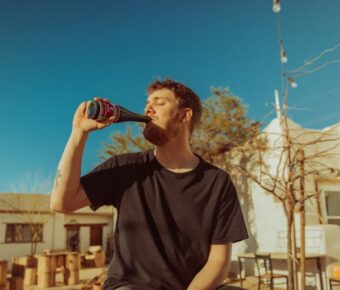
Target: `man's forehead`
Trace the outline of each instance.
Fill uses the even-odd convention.
[[[174,96],[176,95],[170,90],[165,88],[164,89],[160,89],[153,92],[147,97],[147,101],[155,100],[160,99],[164,99],[170,101],[175,101],[178,99]]]

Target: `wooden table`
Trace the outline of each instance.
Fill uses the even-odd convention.
[[[50,273],[51,279],[49,287],[54,286],[55,282],[55,277],[57,268],[61,268],[64,278],[64,283],[68,285],[76,285],[79,281],[80,252],[70,251],[65,251],[61,252],[47,253],[43,255],[37,256],[38,260],[41,259],[49,259],[53,260],[52,264],[54,266],[47,270],[43,269],[43,263],[40,267],[38,262],[38,277],[47,271]]]
[[[321,290],[323,290],[323,284],[322,271],[321,260],[326,257],[326,255],[318,254],[306,254],[305,259],[308,260],[315,260],[318,271],[320,280],[320,284]],[[238,255],[239,271],[241,287],[243,286],[243,278],[244,280],[246,276],[242,277],[242,271],[243,269],[242,264],[242,260],[249,259],[255,259],[255,253],[244,253]],[[270,254],[272,260],[286,260],[289,258],[288,257],[287,253],[269,252],[259,252],[256,254]],[[297,259],[300,259],[300,255],[298,253],[297,255]]]

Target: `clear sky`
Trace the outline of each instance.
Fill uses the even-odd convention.
[[[145,88],[153,79],[171,77],[190,86],[204,99],[210,96],[210,87],[228,87],[248,105],[248,117],[261,121],[272,109],[274,88],[281,88],[281,67],[279,53],[277,25],[277,15],[272,12],[272,0],[181,0],[166,1],[146,0],[57,0],[0,0],[0,164],[0,192],[9,192],[15,190],[31,191],[37,184],[49,187],[70,132],[73,114],[79,103],[95,96],[110,98],[112,102],[138,112],[143,111],[146,96]],[[340,44],[340,0],[309,0],[289,1],[281,0],[282,37],[289,59],[285,69],[294,70],[326,49]],[[293,120],[305,127],[320,129],[340,121],[340,63],[336,63],[316,72],[297,79],[299,87],[289,92],[289,105],[294,108],[289,115]],[[109,136],[116,130],[124,131],[124,125],[113,125],[103,130],[92,134],[87,145],[83,162],[83,174],[99,163],[98,153],[103,147],[101,142],[109,142]],[[309,68],[314,69],[320,65],[340,59],[340,48],[323,56],[318,63]]]

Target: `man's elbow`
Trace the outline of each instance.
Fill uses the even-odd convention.
[[[81,188],[76,191],[66,191],[52,192],[50,199],[50,209],[52,212],[65,213],[69,213],[85,207],[90,205],[90,203],[84,191]]]
[[[50,211],[53,213],[67,213],[70,212],[66,209],[62,207],[54,206],[50,206]]]
[[[49,207],[51,212],[62,213],[66,213],[70,211],[71,210],[68,210],[64,202],[63,201],[62,197],[59,196],[57,192],[53,191],[51,194],[50,198],[50,202]]]
[[[66,213],[70,211],[62,205],[57,203],[51,202],[50,201],[50,205],[49,207],[51,212],[56,213]]]

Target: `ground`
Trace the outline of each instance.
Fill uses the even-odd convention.
[[[82,268],[81,281],[82,282],[78,285],[72,286],[65,286],[61,281],[60,277],[57,277],[57,286],[48,288],[48,290],[89,290],[93,288],[89,287],[86,287],[86,282],[99,275],[101,270],[100,268],[91,268],[89,269],[85,269],[85,272]],[[247,278],[243,283],[243,288],[250,290],[257,290],[258,288],[257,282],[257,278],[253,277],[247,277]],[[36,287],[38,286],[27,286],[23,289],[26,290],[41,290],[43,289]],[[232,281],[228,284],[240,287],[240,282],[238,281]],[[261,287],[261,289],[269,289],[269,287]],[[277,288],[277,290],[282,290],[282,288]]]

